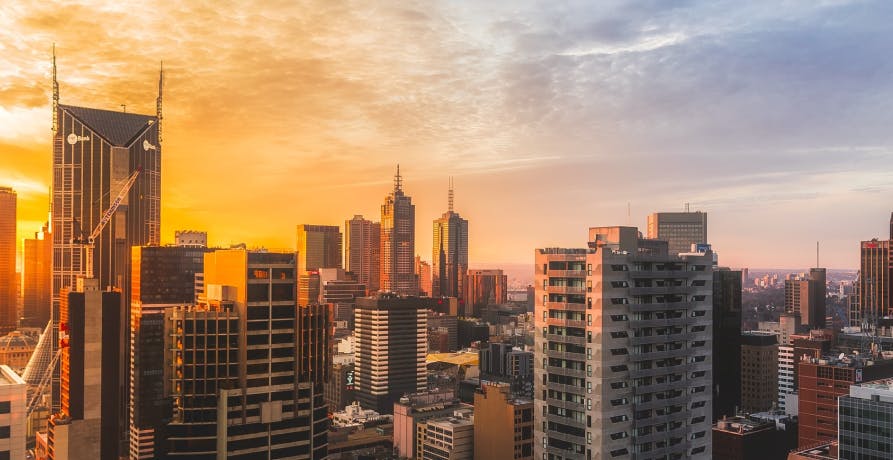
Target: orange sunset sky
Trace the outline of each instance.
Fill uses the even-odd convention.
[[[455,177],[456,211],[469,221],[471,267],[532,262],[534,247],[584,245],[589,225],[644,225],[648,212],[681,210],[685,202],[708,213],[709,235],[723,265],[801,268],[813,265],[815,241],[822,241],[822,265],[832,268],[857,268],[859,240],[886,235],[893,194],[891,44],[891,7],[883,2],[810,2],[772,6],[659,2],[437,2],[285,1],[93,2],[11,2],[0,5],[0,185],[12,185],[19,194],[19,238],[32,235],[45,219],[51,182],[51,48],[55,42],[62,104],[153,114],[160,60],[165,64],[162,238],[170,243],[175,229],[207,230],[211,243],[293,248],[297,223],[341,225],[356,213],[377,220],[399,162],[406,190],[416,205],[416,252],[431,259],[432,221],[446,210],[448,177]]]

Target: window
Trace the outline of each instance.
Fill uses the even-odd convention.
[[[0,414],[5,414],[10,413],[11,409],[11,405],[10,401],[4,401],[0,402]]]
[[[0,439],[8,439],[10,436],[10,426],[0,426]]]

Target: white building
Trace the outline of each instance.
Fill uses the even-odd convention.
[[[25,458],[26,438],[26,382],[7,365],[0,365],[0,458],[19,459]]]

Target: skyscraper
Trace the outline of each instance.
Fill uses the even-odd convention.
[[[480,315],[481,311],[485,306],[493,304],[503,304],[507,302],[507,277],[501,269],[492,269],[488,270],[470,270],[465,277],[464,286],[464,297],[466,308],[470,309],[473,315]]]
[[[688,253],[692,244],[702,244],[707,243],[707,213],[699,211],[691,212],[661,212],[649,214],[647,225],[647,238],[668,241],[670,254]]]
[[[747,331],[741,335],[740,369],[741,407],[746,412],[760,412],[770,410],[778,397],[778,378],[777,374],[778,346],[778,338],[774,333],[759,331]]]
[[[345,256],[346,270],[353,273],[356,277],[358,282],[365,285],[369,293],[379,291],[380,264],[381,224],[364,219],[362,215],[356,215],[350,220],[345,221],[345,233],[344,237],[346,245]]]
[[[453,210],[454,197],[452,183],[449,188],[448,211],[440,218],[433,221],[432,271],[433,275],[432,288],[432,296],[451,297],[462,297],[464,277],[468,266],[468,222]]]
[[[16,242],[17,238],[16,225],[17,195],[11,187],[0,187],[0,336],[4,335],[11,331],[16,329],[17,319],[16,309],[17,305],[16,276]]]
[[[811,268],[808,276],[785,280],[785,312],[799,314],[801,318],[802,323],[816,329],[825,328],[826,310],[826,274],[824,268]]]
[[[640,239],[635,227],[590,227],[589,249],[548,248],[535,251],[535,389],[534,458],[568,459],[589,458],[678,458],[711,459],[711,313],[712,253],[669,255],[666,243]]]
[[[358,298],[355,313],[355,396],[362,406],[383,413],[392,413],[394,402],[404,395],[425,390],[427,372],[425,361],[427,350],[427,305],[419,298],[403,298],[390,294],[382,294],[377,297]]]
[[[893,245],[893,234],[890,240],[881,240],[875,239],[868,241],[862,241],[860,246],[861,250],[860,278],[858,288],[860,300],[861,319],[876,324],[878,319],[893,314],[893,278],[893,253],[890,252]]]
[[[297,233],[296,237],[298,257],[298,270],[299,274],[309,271],[317,270],[321,268],[342,268],[342,235],[338,226],[316,225],[309,225],[303,224],[297,226]]]
[[[51,287],[52,237],[47,224],[43,226],[40,232],[35,232],[34,239],[26,238],[23,242],[23,275],[24,279],[23,300],[23,316],[22,323],[27,326],[45,328],[50,318],[52,286]]]
[[[742,272],[725,269],[716,269],[713,273],[713,389],[713,417],[714,421],[725,415],[734,416],[736,407],[741,406],[741,334],[742,312],[741,308],[742,298]]]
[[[102,288],[109,286],[118,287],[122,292],[124,329],[129,315],[129,300],[130,278],[130,247],[156,244],[160,243],[161,161],[161,133],[163,72],[160,77],[155,116],[64,105],[60,104],[54,57],[53,66],[53,162],[52,205],[53,255],[52,281],[54,326],[59,327],[55,315],[61,289],[74,286],[77,278],[89,272],[85,256],[86,246],[74,242],[88,236],[97,228],[104,214],[116,199],[127,179],[139,169],[139,177],[120,202],[117,210],[94,242],[92,272]],[[129,342],[122,339],[125,348],[120,369],[128,369]],[[53,408],[57,409],[58,384],[53,385]]]
[[[391,292],[401,295],[418,295],[418,282],[414,268],[415,246],[414,242],[415,230],[415,208],[410,197],[404,194],[402,180],[398,165],[395,177],[393,192],[386,197],[381,209],[381,235],[380,254],[381,258],[380,273],[380,290],[387,292]]]
[[[433,296],[432,281],[432,274],[431,265],[426,261],[422,260],[420,256],[415,256],[415,273],[417,277],[419,285],[419,295],[429,297]]]

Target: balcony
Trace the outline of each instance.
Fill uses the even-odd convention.
[[[663,343],[678,341],[690,341],[695,337],[696,333],[677,333],[679,334],[656,335],[637,337],[629,337],[630,344],[635,345]]]
[[[561,424],[581,428],[585,428],[585,422],[571,418],[554,414],[546,413],[546,420]],[[582,406],[579,407],[582,408]]]
[[[554,334],[545,334],[544,338],[549,341],[574,344],[579,345],[586,345],[586,337],[582,336],[574,336]]]
[[[549,277],[584,277],[588,274],[586,270],[549,270],[544,274]]]
[[[580,353],[563,351],[549,350],[547,351],[546,356],[553,358],[563,359],[567,360],[584,361],[587,359],[585,353]]]
[[[549,309],[553,309],[571,311],[582,311],[586,310],[586,305],[583,303],[556,302],[555,302],[549,301],[545,303],[544,308]]]
[[[547,382],[544,388],[567,393],[579,394],[582,395],[586,393],[586,389],[582,387],[578,386],[559,384],[557,383]]]
[[[585,369],[577,369],[548,365],[545,369],[547,373],[554,374],[575,377],[584,377],[586,373]]]
[[[684,356],[686,352],[684,348],[679,350],[659,351],[632,353],[630,355],[630,361],[636,362],[641,361],[662,359],[664,358],[671,357]]]
[[[551,286],[546,286],[546,292],[550,293],[561,294],[585,294],[585,287],[581,286],[553,286],[549,285]]]
[[[640,278],[663,279],[670,278],[672,279],[689,278],[693,272],[681,269],[677,270],[630,270],[630,277],[634,279]]]
[[[564,327],[585,328],[587,323],[583,320],[577,320],[562,318],[547,318],[547,325],[554,326]]]
[[[690,293],[691,288],[687,286],[654,286],[652,287],[629,287],[629,293],[631,296],[648,295],[682,295]]]
[[[675,318],[658,318],[647,320],[637,320],[631,319],[629,322],[631,328],[655,327],[674,326],[682,326],[692,322],[687,315]]]
[[[584,404],[585,403],[578,403],[570,401],[554,399],[555,398],[547,398],[545,403],[549,406],[559,407],[572,410],[581,411],[586,410]]]
[[[630,311],[635,312],[647,312],[671,310],[681,310],[679,309],[690,310],[693,306],[693,302],[682,301],[684,302],[651,303],[644,304],[642,303],[630,303],[629,306]]]

